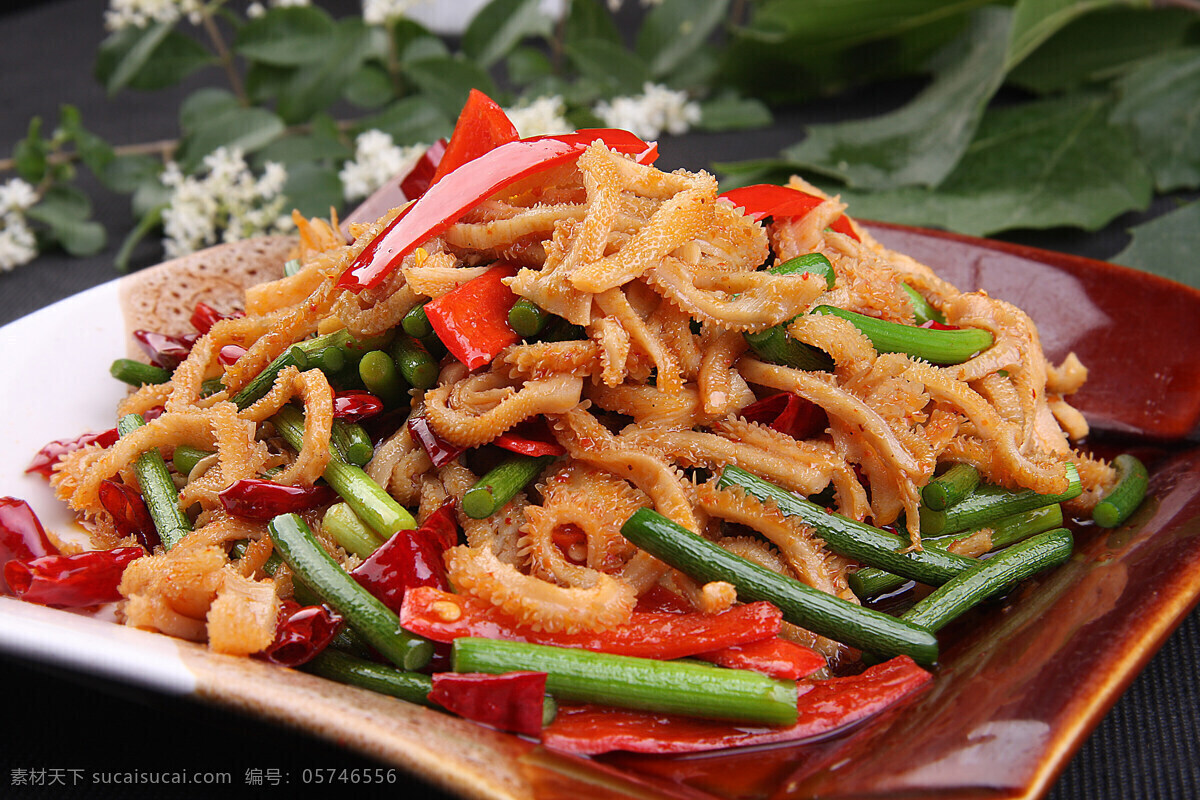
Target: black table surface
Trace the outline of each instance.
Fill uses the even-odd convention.
[[[19,660],[0,653],[0,688],[6,731],[0,754],[0,797],[137,797],[214,796],[213,788],[177,788],[104,785],[91,780],[93,771],[229,771],[234,783],[219,790],[222,794],[257,796],[289,789],[277,776],[292,776],[294,786],[303,768],[379,768],[379,764],[331,744],[222,709]],[[215,71],[198,74],[178,90],[144,94],[127,92],[110,101],[91,76],[91,63],[102,31],[103,4],[92,0],[27,3],[0,16],[0,154],[9,154],[33,115],[41,115],[51,127],[63,102],[79,107],[86,125],[115,144],[175,137],[178,102],[191,90],[219,79]],[[1193,610],[1086,741],[1049,792],[1051,800],[1200,797],[1200,616]],[[770,129],[732,134],[690,134],[661,141],[664,167],[705,167],[713,161],[769,156],[799,138],[800,124],[868,115],[899,103],[913,87],[899,82],[781,112]],[[99,217],[113,232],[114,242],[97,257],[77,259],[53,252],[0,278],[0,325],[116,276],[111,258],[131,220],[126,199],[104,191],[85,178],[82,184],[94,191]],[[1101,259],[1109,258],[1125,245],[1128,227],[1171,206],[1162,199],[1146,212],[1125,215],[1095,234],[1063,229],[1007,235],[1009,240]],[[448,796],[403,774],[385,790],[394,797],[442,799]],[[135,268],[155,263],[160,255],[153,244],[136,251]],[[342,1],[342,11],[357,7]],[[30,785],[36,773],[41,786]]]

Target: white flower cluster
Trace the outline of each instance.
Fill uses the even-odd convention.
[[[35,203],[37,198],[34,188],[27,182],[19,178],[12,178],[0,187],[0,271],[10,271],[14,268],[33,260],[37,253],[35,236],[28,226],[23,212]]]
[[[194,24],[198,24],[201,20],[203,0],[110,0],[109,7],[105,13],[105,27],[111,31],[119,31],[130,27],[143,28],[158,22],[174,23],[185,16]]]
[[[505,111],[522,138],[533,136],[559,134],[572,132],[575,128],[566,119],[564,102],[562,96],[541,96],[530,102],[521,104]]]
[[[283,232],[292,228],[291,217],[283,213],[286,197],[281,193],[288,175],[281,164],[268,162],[261,177],[254,177],[240,150],[221,147],[204,158],[204,177],[183,175],[176,162],[169,163],[161,178],[163,184],[171,190],[169,206],[163,213],[164,247],[167,256],[173,258],[222,242],[232,242],[260,234]]]
[[[426,0],[362,0],[362,15],[365,22],[371,25],[386,25],[393,21],[404,17],[411,8]]]
[[[354,159],[346,161],[339,173],[346,201],[353,201],[368,196],[390,178],[398,174],[407,163],[424,153],[428,145],[418,144],[407,147],[396,146],[390,134],[373,129],[358,135],[356,139]]]
[[[304,7],[311,5],[311,0],[271,0],[265,5],[257,0],[249,5],[246,12],[248,18],[255,19],[264,16],[268,6],[273,8]]]
[[[700,120],[700,107],[696,102],[688,100],[686,92],[672,90],[665,86],[646,82],[640,95],[615,98],[611,101],[602,101],[595,106],[594,111],[609,127],[628,129],[644,140],[654,140],[664,131],[673,135],[685,134],[691,126]]]

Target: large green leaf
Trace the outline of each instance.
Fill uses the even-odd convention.
[[[968,234],[985,235],[1006,229],[1074,226],[1095,231],[1125,211],[1146,208],[1152,193],[1152,182],[1124,131],[1106,123],[1110,105],[1106,97],[1082,96],[1033,103],[987,112],[974,140],[956,168],[937,189],[907,187],[879,192],[842,191],[852,214],[864,218],[944,228]]]
[[[789,42],[840,48],[892,38],[950,17],[960,16],[977,7],[988,4],[989,0],[850,0],[767,0],[757,7],[751,21],[738,33],[743,37],[763,42]]]
[[[334,21],[325,11],[313,6],[271,8],[260,18],[251,20],[239,29],[234,42],[234,49],[245,58],[273,65],[295,66],[309,63],[327,58],[334,39]]]
[[[397,145],[410,145],[418,143],[430,144],[440,137],[449,136],[453,126],[455,117],[448,114],[424,96],[413,96],[396,101],[379,113],[360,121],[359,130],[379,129],[391,135]]]
[[[324,59],[301,66],[280,90],[276,110],[286,123],[295,124],[306,121],[318,112],[326,110],[340,98],[344,87],[365,60],[374,36],[368,26],[359,17],[350,17],[338,21]]]
[[[622,44],[622,38],[613,18],[601,0],[571,0],[565,23],[564,36],[565,43],[570,44],[586,39],[602,38],[615,44]]]
[[[1025,58],[1007,77],[1009,83],[1043,94],[1068,90],[1085,84],[1109,79],[1128,70],[1132,64],[1142,59],[1177,47],[1184,39],[1189,23],[1198,20],[1195,14],[1182,9],[1157,9],[1152,11],[1118,8],[1102,10],[1073,21]]]
[[[663,0],[646,17],[639,31],[636,44],[637,53],[648,66],[652,75],[657,78],[671,73],[703,46],[709,37],[726,16],[730,0]]]
[[[76,256],[91,256],[103,249],[106,241],[106,232],[101,225],[88,219],[91,212],[91,205],[86,195],[74,187],[66,186],[56,186],[48,190],[40,202],[26,211],[27,216],[44,224],[50,237],[57,242],[70,254]]]
[[[211,87],[206,87],[195,91],[184,100],[180,106],[179,119],[181,129],[186,133],[190,133],[214,117],[239,107],[238,99],[228,90]]]
[[[184,141],[177,158],[185,172],[194,171],[201,163],[204,156],[223,146],[230,149],[237,148],[248,154],[261,149],[283,134],[285,126],[282,120],[272,112],[261,108],[248,108],[237,106],[198,121]]]
[[[638,94],[650,76],[647,66],[642,60],[619,45],[602,38],[580,39],[566,46],[566,52],[573,66],[583,75],[612,88],[614,94]]]
[[[1048,39],[1072,21],[1096,10],[1123,5],[1127,6],[1150,7],[1150,0],[1018,0],[1014,8],[1012,36],[1006,68],[1015,67]]]
[[[724,95],[705,102],[701,104],[701,118],[698,127],[703,130],[714,131],[735,130],[762,127],[772,124],[772,117],[770,111],[764,104],[757,100],[737,97],[732,95]]]
[[[123,88],[141,71],[157,48],[172,30],[171,23],[159,22],[141,28],[130,26],[115,32],[105,39],[100,45],[94,67],[95,76],[111,95]]]
[[[63,105],[60,110],[60,129],[73,141],[75,149],[81,160],[95,174],[102,177],[108,165],[115,158],[112,146],[98,136],[87,130],[83,125],[80,113],[76,107],[71,105]]]
[[[1127,247],[1111,259],[1115,263],[1151,272],[1195,287],[1200,288],[1200,267],[1197,263],[1197,255],[1200,251],[1200,201],[1194,201],[1162,216],[1131,229],[1132,239]]]
[[[344,205],[343,187],[336,169],[329,166],[310,162],[289,165],[288,178],[283,191],[289,204],[307,217],[318,216],[328,218],[331,208],[340,209]]]
[[[525,38],[536,35],[549,36],[552,25],[552,19],[540,10],[540,0],[492,0],[474,16],[464,33],[462,41],[463,52],[482,67],[489,67],[504,57]]]
[[[1113,110],[1112,120],[1131,127],[1137,145],[1154,175],[1157,188],[1162,192],[1200,186],[1200,46],[1174,52],[1169,52],[1140,66],[1117,83],[1119,99]]]
[[[408,78],[421,89],[424,95],[451,119],[456,119],[464,104],[471,88],[475,88],[494,98],[496,89],[489,76],[474,63],[462,57],[436,57],[413,62],[406,65],[405,72]]]
[[[811,127],[805,140],[783,151],[783,156],[795,164],[842,180],[852,187],[884,189],[913,184],[936,186],[949,174],[967,147],[986,106],[1003,79],[1009,31],[1009,12],[991,7],[974,13],[966,34],[937,56],[935,81],[910,102],[896,111],[868,119]]]
[[[106,164],[99,176],[102,182],[111,190],[122,193],[131,193],[148,180],[156,182],[163,166],[160,160],[148,155],[134,154],[116,156]]]
[[[396,90],[391,78],[384,68],[373,62],[369,62],[360,66],[343,87],[342,96],[349,102],[361,108],[377,109],[381,107],[394,98]]]

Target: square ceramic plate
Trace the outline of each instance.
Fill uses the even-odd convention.
[[[883,242],[928,264],[962,290],[982,288],[1027,310],[1038,323],[1047,355],[1056,362],[1073,349],[1092,370],[1088,385],[1074,399],[1097,429],[1158,441],[1193,437],[1192,443],[1156,451],[1150,498],[1127,525],[1113,531],[1082,530],[1071,562],[1022,586],[1004,602],[947,631],[949,644],[931,686],[912,699],[854,728],[818,742],[673,758],[618,755],[592,760],[549,752],[534,743],[388,698],[251,660],[216,656],[197,646],[95,619],[0,598],[0,647],[12,654],[175,694],[187,694],[316,734],[412,772],[467,798],[602,797],[778,798],[1037,797],[1043,793],[1077,747],[1200,595],[1200,451],[1193,444],[1200,408],[1200,349],[1192,347],[1200,332],[1200,293],[1177,284],[1103,263],[977,239],[880,225],[874,231]],[[41,479],[22,474],[31,454],[49,440],[108,427],[123,389],[107,373],[113,358],[126,354],[127,334],[120,309],[121,281],[113,281],[0,328],[0,372],[26,379],[0,388],[0,492],[27,498],[48,525],[61,530],[72,524]]]

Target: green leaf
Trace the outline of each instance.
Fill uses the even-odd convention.
[[[128,88],[146,91],[158,90],[174,86],[200,68],[217,63],[217,59],[197,41],[176,31],[171,31],[153,52],[145,64],[128,82]]]
[[[73,105],[63,105],[60,110],[60,128],[74,144],[76,152],[85,165],[95,174],[101,176],[114,157],[113,148],[101,138],[85,129],[82,123],[80,112]]]
[[[1013,10],[1012,35],[1006,69],[1012,69],[1054,34],[1074,20],[1096,10],[1119,5],[1149,7],[1149,0],[1018,0]]]
[[[1073,21],[1025,58],[1007,77],[1007,82],[1041,94],[1063,91],[1090,83],[1109,79],[1126,71],[1139,60],[1173,49],[1182,43],[1189,24],[1196,16],[1182,9],[1162,9],[1149,11],[1119,8],[1100,11]]]
[[[326,12],[314,6],[270,8],[261,18],[249,20],[238,32],[233,45],[235,50],[247,59],[280,66],[298,66],[327,58],[334,39],[334,21]]]
[[[553,67],[548,57],[541,51],[531,47],[519,47],[510,54],[506,61],[506,71],[510,80],[515,84],[522,85],[553,74]]]
[[[895,111],[868,119],[811,127],[805,140],[784,150],[783,156],[798,165],[842,180],[852,187],[884,189],[916,184],[935,187],[949,174],[966,149],[991,97],[1001,85],[1009,31],[1009,13],[1001,8],[987,8],[974,13],[967,34],[938,54],[935,80],[913,100]]]
[[[426,97],[420,96],[413,96],[396,101],[378,114],[360,121],[358,130],[378,129],[390,134],[397,145],[410,145],[420,143],[430,144],[439,138],[449,136],[452,130],[454,117],[448,115]]]
[[[260,105],[266,104],[278,97],[299,69],[298,67],[284,67],[268,65],[261,62],[252,62],[248,65],[244,81],[244,89],[251,102]]]
[[[146,181],[157,181],[162,168],[161,162],[152,156],[135,154],[117,156],[107,163],[104,169],[98,176],[105,186],[117,193],[131,193]]]
[[[360,17],[348,17],[337,22],[332,41],[323,59],[300,67],[280,90],[276,110],[285,123],[296,124],[308,120],[316,113],[327,109],[340,98],[343,87],[364,61],[372,35]]]
[[[610,86],[612,94],[636,94],[642,91],[643,86],[650,78],[649,70],[642,60],[619,45],[605,39],[596,38],[579,40],[566,46],[565,51],[573,66],[583,75],[592,79],[600,84]]]
[[[569,45],[583,40],[600,38],[618,45],[622,45],[622,38],[611,13],[600,0],[571,0],[565,23],[564,42]]]
[[[128,85],[147,63],[157,47],[164,41],[172,29],[171,23],[159,22],[140,28],[130,26],[113,33],[100,44],[94,68],[95,76],[111,95]]]
[[[181,128],[186,134],[196,130],[212,118],[238,108],[239,104],[237,98],[228,90],[213,88],[202,88],[189,95],[180,106],[179,119]]]
[[[435,58],[449,58],[451,54],[449,49],[440,38],[429,36],[414,39],[399,51],[401,64],[405,66],[412,63]]]
[[[106,233],[103,227],[96,222],[88,220],[91,212],[91,204],[83,193],[74,187],[56,186],[48,190],[40,202],[26,211],[27,216],[44,224],[51,238],[59,243],[70,254],[76,256],[91,256],[103,249],[106,239]]]
[[[721,188],[725,190],[758,183],[786,184],[790,176],[796,172],[795,167],[787,160],[775,158],[765,158],[734,162],[717,162],[712,165],[713,170],[719,175]]]
[[[737,130],[769,126],[773,120],[770,111],[761,101],[733,96],[723,96],[701,103],[701,119],[698,127],[703,130],[713,131]]]
[[[1151,178],[1137,158],[1130,138],[1120,129],[1106,124],[1110,103],[1105,97],[1083,96],[1036,102],[986,113],[975,139],[955,169],[937,189],[907,187],[881,192],[841,192],[854,216],[909,224],[940,227],[968,234],[987,235],[1004,229],[1073,226],[1095,231],[1123,212],[1146,207],[1152,194]]]
[[[427,44],[431,44],[437,46],[437,51],[426,55],[445,55],[449,52],[444,43],[434,34],[416,21],[407,18],[403,18],[393,23],[388,30],[391,37],[391,43],[383,49],[385,54],[393,52],[403,60],[407,51],[415,43],[423,41]]]
[[[290,172],[293,165],[309,162],[341,162],[353,154],[350,148],[338,139],[314,133],[309,135],[293,135],[279,138],[258,152],[255,156],[254,163],[259,166],[268,161],[280,162],[287,166]]]
[[[41,181],[46,173],[48,161],[49,145],[42,135],[42,119],[36,116],[30,119],[26,137],[18,142],[14,148],[14,156],[15,167],[19,176],[28,182],[35,185]]]
[[[729,0],[665,0],[648,13],[639,31],[636,44],[637,53],[647,63],[653,77],[660,77],[672,72],[704,45],[708,38],[726,16]]]
[[[381,67],[373,63],[362,64],[343,87],[342,95],[347,101],[359,107],[372,109],[381,107],[394,98],[395,90],[388,73]]]
[[[307,217],[318,216],[328,218],[331,208],[340,209],[344,203],[343,186],[336,169],[313,162],[288,165],[288,178],[283,191],[291,205]]]
[[[551,18],[540,10],[540,0],[491,0],[473,18],[463,34],[462,47],[464,53],[482,67],[487,68],[499,61],[526,37],[538,35],[549,36],[552,24]]]
[[[171,192],[159,180],[142,182],[134,192],[131,201],[131,209],[134,217],[140,219],[153,212],[155,208],[168,206],[171,198]]]
[[[194,128],[184,141],[177,156],[184,171],[190,173],[199,167],[204,156],[223,146],[230,149],[237,148],[248,154],[261,149],[283,134],[286,127],[280,118],[266,109],[233,107],[197,122]]]
[[[412,82],[418,86],[424,95],[451,119],[456,119],[465,102],[471,88],[476,88],[495,99],[495,88],[489,76],[475,64],[461,57],[436,57],[409,63],[406,67],[406,74]]]
[[[1144,63],[1116,83],[1119,99],[1113,110],[1112,120],[1131,129],[1137,146],[1154,175],[1157,189],[1163,192],[1200,186],[1200,46],[1168,53]]]
[[[1147,271],[1200,289],[1200,271],[1196,267],[1196,255],[1200,250],[1200,201],[1194,201],[1177,209],[1131,229],[1132,239],[1127,247],[1111,259],[1115,263]]]

